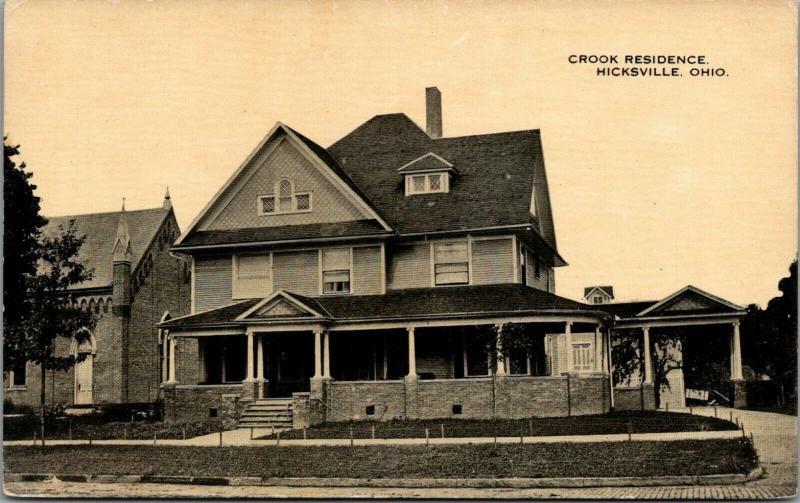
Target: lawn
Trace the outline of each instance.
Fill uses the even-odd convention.
[[[350,438],[351,432],[355,439],[372,438],[373,430],[375,438],[425,438],[427,429],[431,437],[452,437],[521,436],[542,436],[598,434],[639,433],[735,430],[738,426],[726,420],[709,417],[679,413],[648,411],[616,412],[599,415],[548,418],[481,420],[458,419],[420,420],[402,420],[382,422],[372,421],[326,423],[308,428],[305,433],[307,439]],[[301,429],[281,432],[281,439],[292,439],[303,438],[304,433]],[[257,438],[272,438],[271,433]]]
[[[179,475],[199,476],[398,478],[616,477],[629,476],[703,475],[747,472],[757,465],[756,455],[747,439],[657,442],[643,441],[630,442],[482,445],[378,446],[334,447],[330,446],[254,447],[103,446],[52,446],[48,447],[12,446],[5,448],[5,471],[21,473]]]
[[[211,420],[203,422],[167,423],[156,421],[109,421],[99,415],[90,415],[48,419],[45,428],[46,439],[151,439],[155,436],[160,439],[172,439],[189,438],[219,431],[223,427],[220,420]],[[37,437],[40,438],[40,429],[37,416],[30,415],[25,416],[4,417],[3,440],[32,440],[35,428]]]

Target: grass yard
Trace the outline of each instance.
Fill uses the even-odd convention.
[[[306,430],[306,438],[313,439],[350,438],[351,432],[355,439],[371,438],[374,430],[375,438],[425,438],[427,428],[430,437],[441,437],[444,430],[444,437],[473,437],[502,436],[513,437],[522,435],[529,436],[540,436],[629,433],[636,433],[737,430],[737,425],[726,420],[682,413],[647,411],[617,412],[599,415],[548,418],[481,420],[460,419],[373,421],[326,423],[311,427]],[[283,439],[303,438],[303,430],[293,430],[280,433]],[[273,438],[269,434],[257,438]]]
[[[47,420],[45,431],[46,439],[153,439],[154,435],[161,439],[180,439],[184,437],[189,438],[219,431],[223,427],[220,420],[211,420],[203,422],[179,423],[167,423],[155,421],[121,421],[104,422],[103,418],[91,415]],[[37,416],[19,416],[17,417],[4,417],[3,440],[29,440],[33,438],[33,430],[37,430],[37,438],[41,437]]]
[[[745,473],[756,466],[758,458],[747,439],[653,442],[646,441],[605,443],[500,445],[372,446],[338,447],[325,446],[261,447],[91,446],[53,446],[49,447],[11,446],[5,448],[5,472],[32,473],[189,475],[201,476],[404,478],[611,477],[628,476],[700,475],[734,473]]]

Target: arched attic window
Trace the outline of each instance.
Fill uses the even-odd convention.
[[[266,215],[300,213],[308,212],[312,211],[312,195],[311,191],[296,192],[294,182],[287,178],[282,178],[275,184],[273,193],[258,196],[259,208],[259,215]]]

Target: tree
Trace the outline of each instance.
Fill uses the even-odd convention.
[[[19,146],[11,146],[4,143],[4,239],[3,286],[4,308],[3,324],[4,334],[4,368],[9,369],[25,363],[27,356],[22,348],[15,343],[23,323],[29,316],[30,300],[27,296],[28,281],[36,272],[38,256],[38,242],[42,228],[48,221],[40,215],[40,198],[34,194],[36,186],[29,181],[33,174],[25,171],[26,166],[24,162],[17,165],[13,158],[19,154]]]
[[[30,174],[23,171],[24,163],[17,169],[10,157],[18,153],[17,147],[6,147],[6,175],[10,173],[13,192],[6,194],[6,232],[12,227],[20,227],[5,235],[14,242],[6,241],[5,255],[7,268],[10,253],[18,252],[25,259],[17,262],[20,271],[13,271],[15,284],[4,290],[6,313],[4,320],[4,363],[14,365],[30,362],[40,367],[40,382],[41,424],[44,429],[46,372],[67,369],[80,360],[70,355],[58,355],[55,351],[56,341],[60,339],[83,341],[94,328],[96,321],[93,313],[79,308],[73,301],[71,287],[91,279],[92,274],[77,257],[85,237],[79,237],[73,220],[66,228],[62,225],[53,236],[41,236],[41,228],[46,222],[39,214],[39,198],[33,195],[34,186],[29,183]],[[32,206],[27,211],[16,206]]]
[[[750,306],[742,325],[742,335],[743,355],[746,364],[756,371],[765,374],[782,385],[789,395],[790,400],[795,401],[797,394],[797,259],[789,266],[789,276],[781,279],[777,286],[783,294],[770,300],[766,309],[762,310],[755,306]]]

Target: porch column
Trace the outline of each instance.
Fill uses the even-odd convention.
[[[176,381],[176,340],[173,336],[169,336],[169,378],[168,382],[173,383],[177,382]]]
[[[653,382],[653,372],[651,358],[650,347],[649,326],[643,326],[643,341],[644,363],[645,368],[644,383],[648,384]]]
[[[503,324],[494,325],[497,333],[496,348],[496,359],[497,363],[496,370],[496,374],[499,376],[507,375],[506,360],[505,356],[503,354],[502,342],[500,338],[502,331]]]
[[[323,377],[330,378],[330,338],[329,331],[326,330],[324,333],[323,344],[324,342],[323,355]]]
[[[314,378],[318,378],[322,377],[322,363],[321,365],[322,358],[321,351],[322,353],[321,342],[321,330],[318,329],[314,331],[314,361],[315,369]]]
[[[743,379],[741,358],[740,335],[740,321],[738,319],[732,323],[733,327],[731,361],[730,368],[731,366],[731,380],[739,380]]]
[[[254,336],[253,332],[249,331],[246,334],[247,354],[246,377],[245,381],[254,381],[255,377],[254,366],[254,348],[253,344],[254,340]]]
[[[572,337],[571,330],[572,322],[566,322],[565,327],[565,349],[566,353],[567,365],[566,372],[572,372],[574,365],[573,358]]]
[[[412,327],[407,327],[408,337],[408,378],[416,379],[417,377],[416,365],[415,344],[415,329],[412,325]]]
[[[260,334],[257,338],[256,370],[256,379],[260,381],[264,381],[264,360],[263,362],[264,354],[263,341],[264,335]]]
[[[602,345],[603,341],[600,332],[600,325],[597,325],[595,329],[594,336],[594,342],[593,347],[594,347],[593,370],[594,372],[598,372],[602,371],[603,361],[603,354]]]

